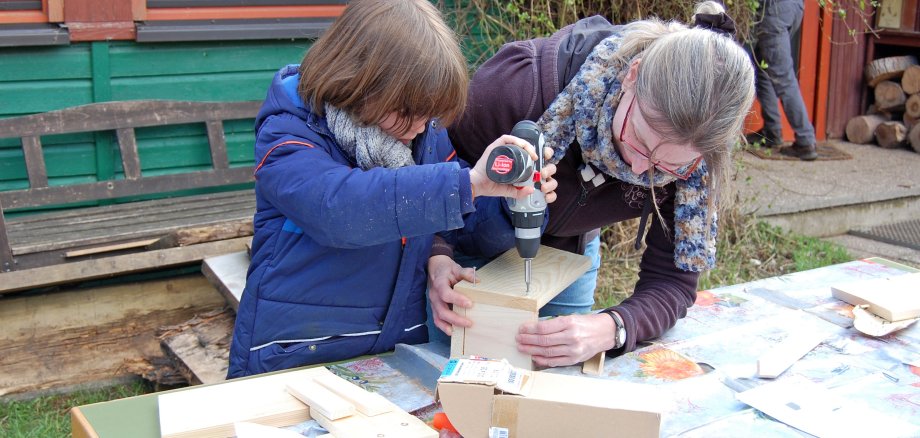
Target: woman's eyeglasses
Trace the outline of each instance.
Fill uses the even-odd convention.
[[[620,142],[626,145],[642,156],[649,160],[650,164],[659,170],[674,176],[682,180],[687,180],[692,173],[696,170],[702,160],[702,155],[691,162],[675,169],[668,165],[664,164],[659,160],[653,160],[650,153],[647,148],[641,149],[624,138],[630,114],[637,98],[634,94],[626,113],[619,137]]]

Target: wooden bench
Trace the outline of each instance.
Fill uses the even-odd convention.
[[[254,182],[252,165],[230,167],[223,121],[254,118],[261,103],[257,101],[233,102],[198,102],[147,100],[97,103],[43,113],[0,120],[0,138],[20,138],[29,184],[28,188],[0,192],[0,294],[33,288],[197,262],[207,257],[244,250],[251,234],[251,222],[255,207],[253,190],[245,186]],[[64,185],[50,185],[41,138],[49,135],[99,132],[114,131],[121,157],[122,175],[110,180]],[[144,174],[134,128],[198,123],[205,124],[211,165],[207,168],[168,174]],[[103,201],[101,205],[4,219],[4,212],[78,203],[85,204],[90,201]],[[151,196],[206,188],[234,187],[235,191],[204,194],[181,194],[177,197],[148,200]],[[145,196],[147,200],[118,203],[114,201]]]

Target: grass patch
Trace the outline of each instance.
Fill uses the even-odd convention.
[[[0,436],[7,438],[24,438],[41,437],[46,438],[71,437],[70,408],[78,406],[139,395],[151,392],[149,386],[143,382],[139,381],[129,384],[121,385],[98,389],[76,391],[68,394],[43,396],[29,401],[0,401]]]
[[[703,273],[700,277],[698,289],[703,290],[741,283],[846,262],[853,259],[845,249],[832,243],[815,238],[792,234],[758,220],[750,215],[743,214],[739,207],[735,206],[726,211],[720,222],[720,232],[717,250],[717,265],[713,270]],[[634,250],[632,246],[637,232],[638,220],[632,220],[605,228],[602,235],[602,264],[598,277],[598,285],[595,296],[597,308],[602,308],[617,304],[630,295],[638,279],[639,263],[642,252]]]

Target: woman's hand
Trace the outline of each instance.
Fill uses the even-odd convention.
[[[599,352],[611,349],[615,344],[615,325],[611,317],[604,314],[591,314],[587,315],[571,315],[525,323],[520,326],[516,339],[519,351],[532,355],[534,361],[537,365],[551,367],[571,365],[585,361]]]
[[[472,321],[452,311],[450,305],[468,308],[472,307],[472,300],[454,291],[453,286],[461,280],[475,282],[475,270],[471,268],[463,268],[446,255],[436,255],[429,258],[428,263],[429,280],[428,285],[428,290],[433,322],[441,330],[448,335],[452,335],[452,326],[472,327]]]
[[[557,198],[555,191],[558,186],[558,181],[551,177],[556,173],[557,169],[555,164],[546,163],[553,155],[553,150],[548,147],[544,147],[544,159],[545,163],[541,173],[542,182],[541,187],[541,191],[544,193],[546,202],[550,203],[554,202]]]

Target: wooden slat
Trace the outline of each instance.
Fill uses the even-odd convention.
[[[81,202],[93,200],[100,200],[185,190],[191,188],[206,188],[254,182],[252,166],[230,168],[223,171],[203,171],[187,173],[146,177],[141,180],[124,180],[102,181],[83,185],[44,187],[36,189],[0,192],[0,200],[7,210],[13,209]]]
[[[114,204],[83,209],[72,209],[51,213],[26,216],[17,218],[15,224],[29,224],[25,227],[32,227],[37,224],[48,223],[50,219],[57,219],[63,221],[59,223],[77,223],[97,221],[106,221],[115,216],[123,216],[128,208],[134,211],[141,210],[145,215],[150,213],[144,210],[165,209],[182,210],[187,204],[218,204],[229,205],[234,198],[240,198],[254,201],[254,192],[251,188],[245,190],[220,192],[171,198],[165,198],[128,203]]]
[[[231,336],[234,328],[235,313],[225,307],[199,315],[178,325],[161,328],[157,336],[160,340],[161,348],[176,366],[177,370],[192,385],[216,383],[226,380]]]
[[[316,383],[311,379],[304,379],[297,381],[288,383],[286,387],[287,392],[302,401],[310,407],[310,414],[314,417],[319,414],[332,420],[337,420],[356,414],[355,406],[347,400],[337,395],[328,389]]]
[[[222,121],[218,120],[209,120],[206,123],[212,161],[212,164],[215,169],[225,169],[229,168],[229,162],[227,154],[226,140]]]
[[[121,153],[124,174],[126,179],[131,180],[138,180],[141,176],[141,168],[134,128],[121,128],[116,130],[119,146]]]
[[[247,273],[250,262],[250,258],[247,251],[240,251],[234,253],[203,259],[202,272],[205,276],[225,298],[228,304],[234,311],[238,310],[240,301],[245,288]]]
[[[165,224],[183,225],[189,227],[198,224],[202,225],[237,217],[241,212],[255,213],[254,199],[204,201],[198,205],[187,203],[178,203],[178,198],[165,198],[165,200],[177,200],[177,205],[165,205],[157,209],[158,205],[146,205],[142,202],[134,203],[118,204],[127,207],[133,204],[137,204],[138,211],[132,211],[128,207],[102,214],[95,212],[93,207],[77,210],[86,213],[84,218],[70,219],[74,222],[67,224],[67,218],[48,215],[46,219],[26,222],[12,221],[9,233],[16,238],[12,241],[16,247],[37,241],[41,242],[54,235],[65,237],[74,232],[84,232],[91,233],[102,228],[123,228],[129,230],[153,229],[168,232]],[[80,235],[72,238],[80,240]],[[118,212],[124,212],[119,217]]]
[[[72,258],[90,255],[94,255],[109,252],[119,251],[128,249],[132,249],[141,247],[145,247],[157,241],[159,239],[144,239],[146,240],[135,241],[116,244],[71,251],[65,252],[65,257]]]
[[[2,202],[0,202],[0,272],[5,272],[13,270],[13,259],[9,236],[8,235],[6,221],[3,213]]]
[[[48,180],[46,167],[39,137],[35,136],[23,136],[21,140],[22,144],[27,171],[31,189],[46,187],[48,186]]]
[[[32,136],[93,131],[114,130],[122,128],[130,128],[201,122],[214,119],[231,120],[253,118],[261,105],[262,101],[224,102],[201,102],[154,100],[135,100],[98,103],[91,104],[26,116],[0,119],[0,138]]]
[[[215,228],[229,228],[251,220],[255,210],[254,204],[243,204],[226,208],[219,206],[199,209],[200,214],[190,214],[168,215],[169,212],[152,212],[147,216],[142,216],[134,223],[130,217],[106,222],[100,222],[67,228],[42,227],[31,229],[29,235],[21,235],[17,232],[10,231],[13,255],[19,255],[65,249],[78,249],[85,246],[148,238],[164,239],[176,232],[186,229]],[[235,231],[222,234],[214,234],[212,239],[200,239],[193,243],[252,235],[243,227],[236,227]],[[156,245],[148,249],[160,249],[185,245]],[[185,239],[191,244],[191,240]]]
[[[205,258],[228,253],[245,250],[246,242],[251,238],[240,238],[180,248],[176,248],[112,257],[96,260],[89,260],[44,267],[8,272],[0,274],[0,292],[5,294],[42,286],[49,286],[82,280],[88,280],[135,272],[172,267],[201,261]]]

